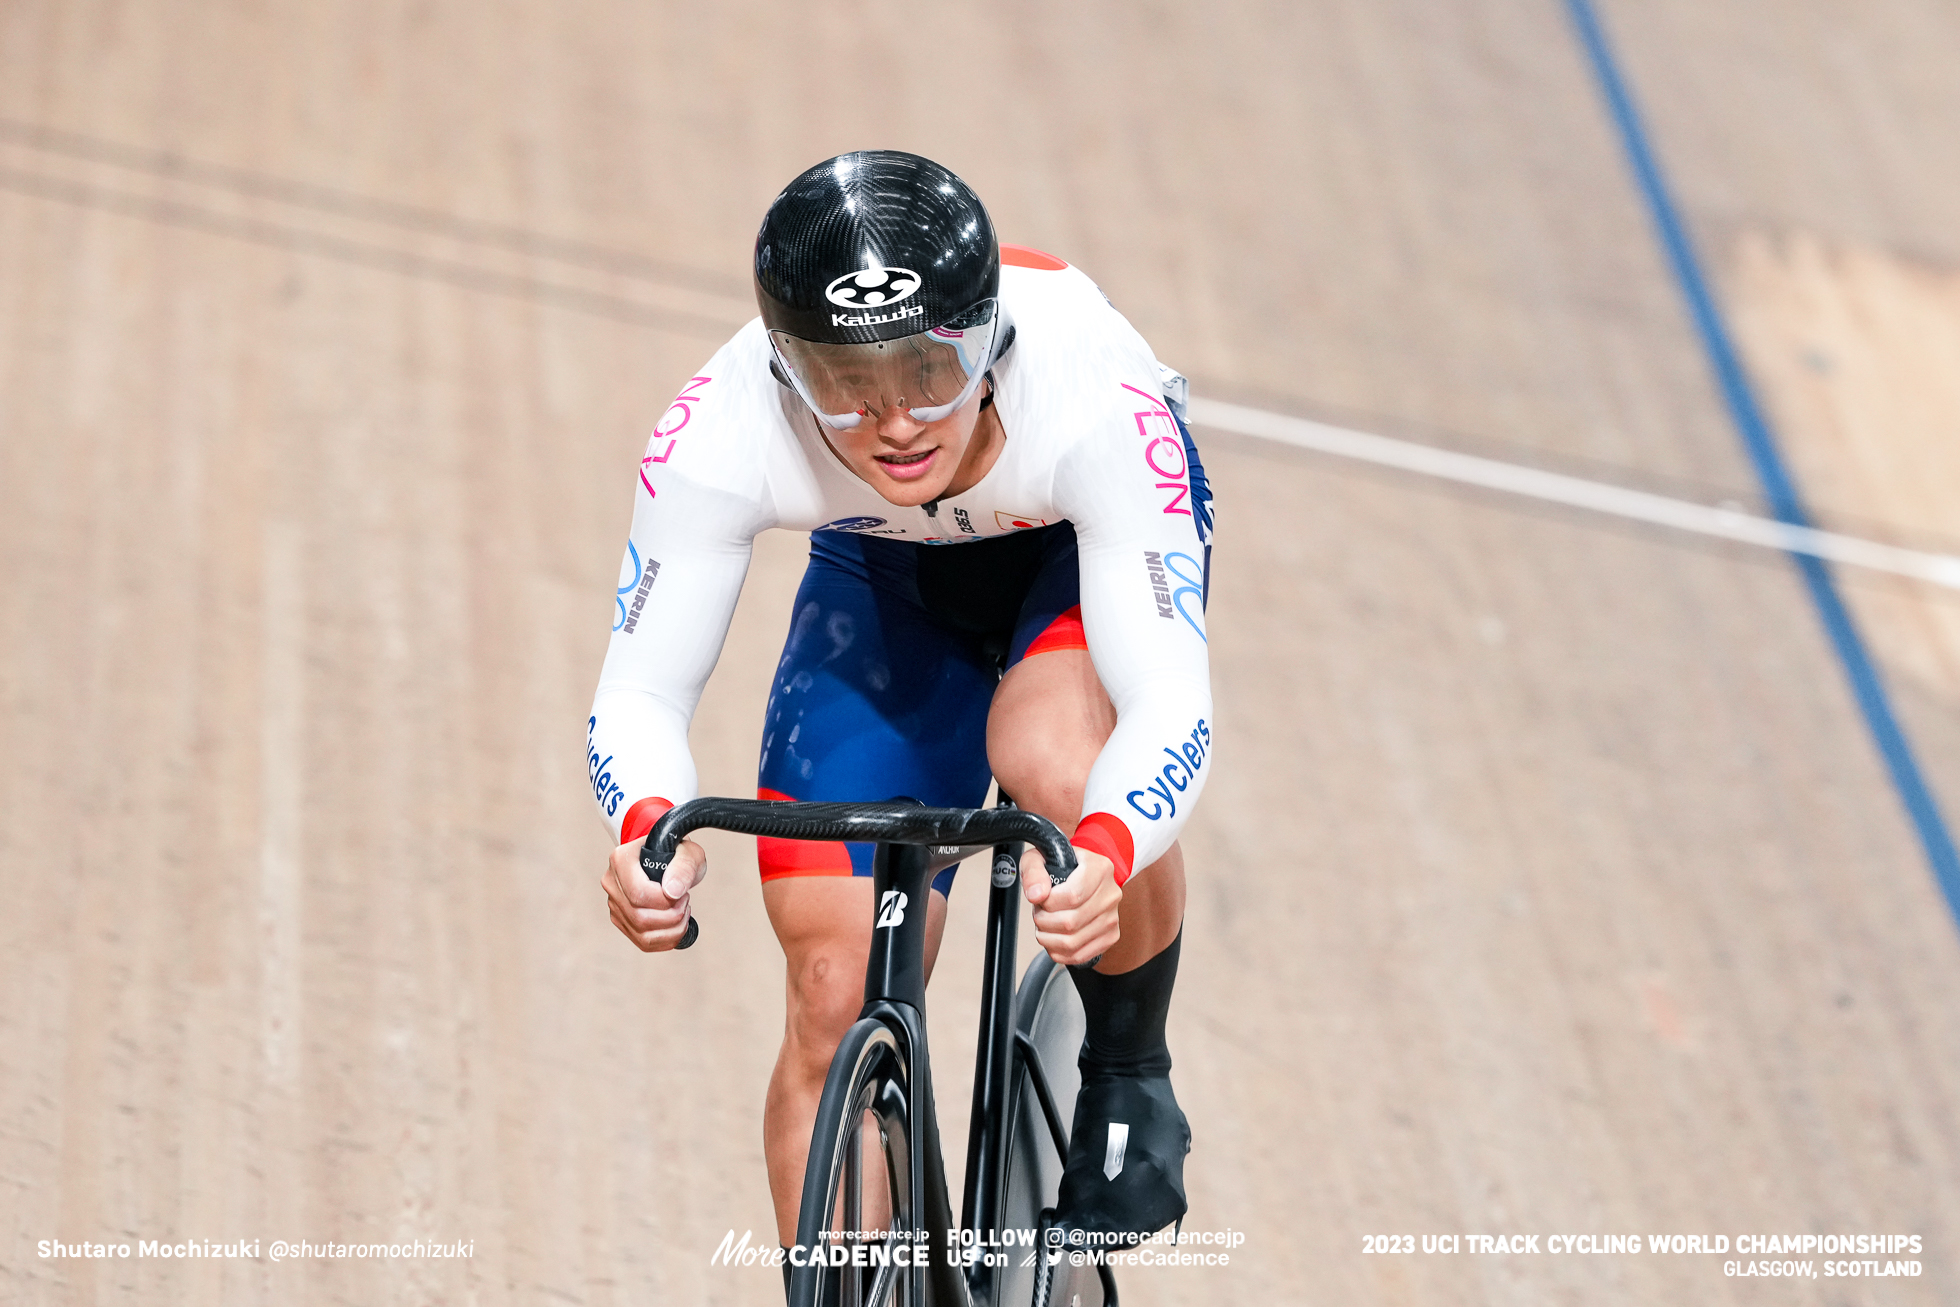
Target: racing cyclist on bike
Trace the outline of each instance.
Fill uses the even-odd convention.
[[[1204,621],[1211,515],[1202,469],[1180,415],[1184,386],[1083,273],[1038,251],[999,246],[981,202],[955,174],[914,154],[849,153],[807,170],[771,204],[755,243],[754,278],[761,314],[715,354],[659,421],[642,461],[611,641],[586,732],[593,792],[619,843],[602,878],[615,925],[644,951],[674,948],[707,865],[699,845],[687,841],[659,885],[638,871],[639,845],[663,811],[697,794],[686,729],[732,618],[756,533],[771,527],[810,531],[811,551],[763,726],[759,797],[873,802],[903,795],[941,806],[980,807],[993,777],[1016,802],[1072,832],[1080,870],[1056,888],[1031,849],[1021,870],[1039,944],[1073,974],[1087,1018],[1080,1091],[1058,1208],[1063,1227],[1138,1238],[1182,1218],[1189,1129],[1171,1091],[1165,1021],[1178,962],[1186,883],[1177,837],[1209,775],[1212,725]],[[792,1242],[813,1119],[833,1050],[859,1010],[870,929],[871,847],[759,840],[764,903],[787,959],[787,1025],[765,1106],[765,1149],[781,1240]],[[928,894],[928,969],[943,931],[949,867]]]

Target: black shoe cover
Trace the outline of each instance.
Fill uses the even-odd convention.
[[[1067,1239],[1079,1232],[1103,1236],[1090,1242],[1102,1248],[1131,1245],[1182,1218],[1188,1208],[1181,1170],[1191,1142],[1190,1130],[1166,1076],[1147,1077],[1093,1072],[1085,1077],[1076,1103],[1069,1155],[1060,1185],[1056,1225]]]

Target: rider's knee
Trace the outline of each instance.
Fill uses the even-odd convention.
[[[863,1006],[864,957],[844,948],[817,947],[791,963],[787,999],[788,1038],[806,1061],[813,1061],[821,1074],[835,1047]]]
[[[1079,816],[1088,775],[1096,754],[1096,746],[1062,733],[1036,729],[990,745],[990,765],[1003,790],[1022,808],[1052,816],[1055,812]]]

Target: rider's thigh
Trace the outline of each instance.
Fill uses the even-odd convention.
[[[862,1006],[872,920],[873,880],[867,876],[816,876],[777,878],[763,883],[764,905],[786,958],[786,1042],[822,1069]],[[945,927],[946,902],[936,890],[927,896],[926,968],[929,976]]]
[[[1092,765],[1116,725],[1116,712],[1085,649],[1059,649],[1023,659],[1008,670],[995,694],[986,730],[989,762],[1002,787],[1022,807],[1044,815],[1067,831],[1080,819],[1083,792]]]

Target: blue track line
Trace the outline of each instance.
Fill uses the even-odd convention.
[[[1772,431],[1756,399],[1716,305],[1591,0],[1565,0],[1611,111],[1632,167],[1728,407],[1776,518],[1792,524],[1811,525]],[[1809,555],[1793,555],[1856,697],[1955,919],[1960,921],[1960,855],[1888,699],[1882,682],[1825,563]]]

